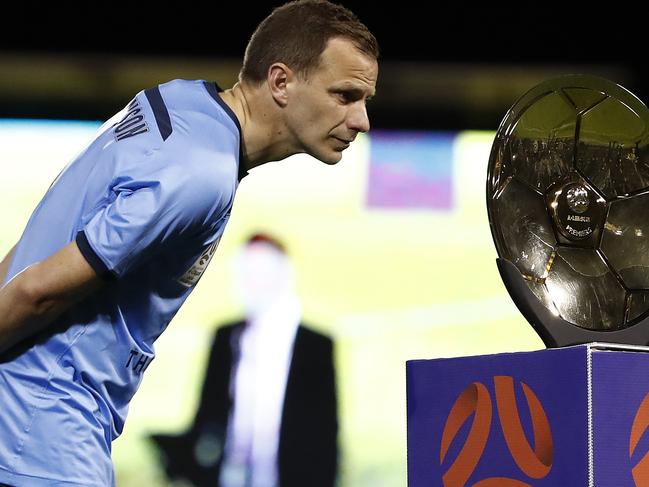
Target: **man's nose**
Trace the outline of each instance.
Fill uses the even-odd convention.
[[[370,128],[370,125],[365,103],[364,101],[360,101],[351,105],[348,116],[347,127],[357,132],[368,132]]]

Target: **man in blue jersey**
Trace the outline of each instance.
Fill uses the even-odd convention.
[[[213,82],[177,80],[138,93],[127,106],[102,126],[93,141],[59,175],[34,211],[19,241],[0,264],[0,483],[17,487],[114,485],[114,476],[110,456],[111,442],[122,432],[129,402],[154,356],[153,342],[162,333],[208,265],[227,223],[238,183],[250,168],[305,152],[328,164],[335,164],[358,133],[370,129],[365,104],[374,93],[378,72],[376,39],[349,10],[323,0],[302,0],[279,7],[259,25],[248,44],[238,84],[222,93]]]

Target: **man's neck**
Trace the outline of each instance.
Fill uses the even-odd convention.
[[[297,152],[290,144],[290,137],[280,117],[279,109],[268,92],[262,88],[250,87],[237,82],[233,87],[220,93],[223,100],[231,109],[238,118],[242,132],[241,136],[243,145],[242,150],[243,157],[242,164],[246,171],[271,161],[281,160]]]

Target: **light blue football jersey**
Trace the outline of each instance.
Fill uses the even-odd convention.
[[[110,455],[111,443],[123,430],[129,404],[155,354],[153,345],[190,293],[212,257],[229,217],[235,192],[243,173],[240,169],[241,130],[235,115],[221,99],[216,84],[204,81],[175,80],[139,93],[127,106],[101,127],[93,141],[60,173],[34,211],[15,250],[5,282],[30,265],[44,259],[74,240],[92,267],[109,281],[105,287],[65,313],[48,329],[0,357],[0,482],[21,487],[59,486],[114,486],[114,475]]]

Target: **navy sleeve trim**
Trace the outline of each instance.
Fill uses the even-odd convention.
[[[145,90],[145,94],[149,103],[152,108],[162,139],[165,140],[170,136],[173,130],[169,114],[166,106],[160,92],[159,87],[156,87]]]
[[[76,243],[81,253],[89,264],[102,279],[112,280],[117,278],[116,274],[108,268],[95,252],[90,245],[84,232],[85,231],[79,231],[76,236]]]

